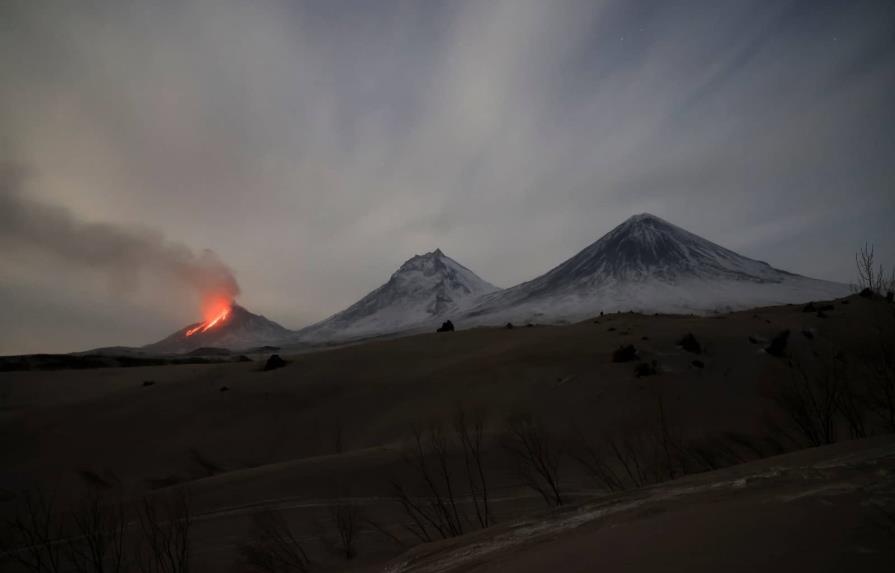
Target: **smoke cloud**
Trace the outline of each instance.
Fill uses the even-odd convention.
[[[131,228],[109,223],[83,221],[67,208],[46,204],[25,195],[22,191],[26,171],[16,166],[0,167],[0,247],[48,254],[68,263],[75,263],[108,275],[113,284],[131,286],[146,273],[165,275],[195,291],[204,300],[223,297],[232,300],[240,291],[234,272],[209,249],[197,252],[184,245],[166,240],[162,234],[147,228]]]

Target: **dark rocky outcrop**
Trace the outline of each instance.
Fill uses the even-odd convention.
[[[635,376],[639,378],[640,377],[649,376],[657,374],[657,363],[655,360],[650,362],[642,362],[637,365],[635,369]]]
[[[448,321],[443,322],[442,326],[437,329],[436,332],[452,332],[456,329],[455,328],[453,324],[450,320],[446,320]]]
[[[702,350],[701,345],[692,333],[689,333],[680,339],[678,343],[685,351],[690,352],[696,354],[701,354]]]
[[[637,357],[637,351],[634,345],[622,345],[614,351],[612,356],[613,362],[629,362],[635,360]]]
[[[790,330],[784,330],[779,333],[772,339],[770,343],[765,349],[766,352],[772,356],[781,357],[785,356],[785,353],[790,333]]]
[[[267,360],[263,369],[267,371],[279,368],[286,366],[286,361],[281,358],[278,354],[273,354]]]

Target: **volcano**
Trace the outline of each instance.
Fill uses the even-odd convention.
[[[302,342],[357,339],[412,330],[433,329],[441,320],[463,312],[483,296],[500,289],[437,249],[431,252],[414,256],[402,264],[386,283],[374,290],[346,309],[320,322],[299,331],[297,339]]]
[[[168,354],[188,352],[200,348],[223,348],[237,350],[266,345],[278,344],[289,337],[293,332],[261,315],[254,314],[237,304],[232,303],[205,321],[189,325],[180,329],[162,340],[142,347],[141,350],[153,354]]]
[[[532,322],[561,322],[585,319],[603,312],[622,311],[705,314],[762,306],[836,298],[850,293],[846,285],[804,277],[774,268],[766,263],[745,257],[650,214],[645,213],[631,217],[601,238],[555,268],[532,280],[485,297],[463,317],[467,324],[497,324],[509,320]]]

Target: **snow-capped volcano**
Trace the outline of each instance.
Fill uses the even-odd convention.
[[[465,317],[475,323],[497,323],[503,320],[551,321],[583,319],[603,311],[631,310],[647,312],[710,312],[838,297],[848,294],[848,286],[807,278],[776,269],[763,262],[747,258],[650,214],[634,215],[588,247],[550,271],[532,280],[483,298]]]
[[[348,308],[322,321],[299,331],[297,339],[301,341],[334,340],[348,340],[416,329],[427,328],[441,320],[452,318],[472,305],[483,295],[500,290],[443,253],[439,248],[432,252],[415,256],[408,260],[382,285]]]
[[[155,354],[181,353],[200,348],[213,347],[237,350],[272,344],[279,344],[294,333],[261,315],[254,314],[233,302],[227,312],[219,318],[205,323],[195,323],[182,328],[160,341],[144,346],[140,350]]]

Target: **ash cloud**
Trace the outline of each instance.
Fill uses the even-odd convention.
[[[132,285],[145,273],[161,274],[171,278],[196,292],[203,300],[213,296],[236,297],[241,291],[232,270],[209,249],[197,252],[182,244],[166,240],[162,234],[147,228],[132,228],[104,222],[90,222],[82,220],[69,209],[44,203],[25,195],[23,189],[25,170],[15,166],[0,167],[0,247],[48,254],[62,262],[79,265],[106,274],[114,285]]]

